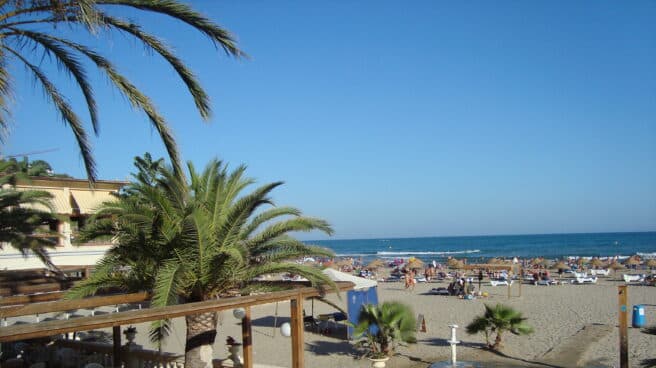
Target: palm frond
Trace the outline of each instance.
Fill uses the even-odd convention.
[[[224,50],[227,55],[237,57],[246,57],[247,55],[236,46],[235,38],[226,30],[220,27],[187,5],[173,0],[161,0],[157,1],[145,0],[97,0],[98,5],[121,5],[168,15],[183,22],[205,34],[213,42]]]
[[[111,16],[103,14],[103,22],[132,35],[138,40],[142,41],[142,43],[159,54],[171,65],[187,87],[193,98],[197,108],[202,118],[206,120],[210,118],[211,112],[209,97],[195,76],[177,56],[173,53],[171,49],[160,40],[154,36],[142,31],[140,26],[132,22],[127,22]]]
[[[163,306],[178,304],[178,296],[181,291],[179,287],[179,279],[175,276],[183,271],[183,265],[174,259],[165,262],[159,270],[157,274],[155,286],[153,291],[152,306]]]
[[[263,224],[269,221],[277,218],[283,216],[301,216],[301,211],[295,208],[291,207],[277,207],[265,211],[258,215],[253,218],[250,222],[242,231],[240,235],[240,239],[245,239],[252,235],[255,230]]]
[[[5,36],[10,36],[26,38],[31,40],[37,44],[41,45],[48,53],[55,55],[56,59],[66,72],[74,78],[83,94],[87,104],[92,125],[95,133],[97,134],[99,130],[96,101],[93,95],[93,90],[89,82],[84,68],[75,55],[72,54],[54,38],[44,33],[37,32],[11,27],[7,27],[11,32],[5,33]]]
[[[96,175],[96,165],[91,153],[91,147],[82,123],[69,104],[57,89],[37,66],[31,63],[15,50],[6,46],[2,46],[3,49],[12,54],[22,62],[32,73],[41,84],[45,93],[53,103],[59,112],[63,121],[71,127],[79,147],[88,176],[93,181],[95,181]]]

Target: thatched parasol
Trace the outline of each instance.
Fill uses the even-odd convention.
[[[498,258],[493,258],[487,261],[488,264],[502,264],[505,262],[502,259]]]
[[[598,258],[596,257],[590,261],[590,265],[593,267],[597,268],[602,266],[605,263]]]
[[[367,265],[366,268],[370,270],[376,270],[386,265],[385,261],[384,261],[380,259],[375,259]]]
[[[407,263],[406,266],[406,268],[411,269],[420,269],[424,267],[424,262],[417,258],[410,258]]]
[[[626,268],[625,267],[625,266],[617,262],[613,262],[607,267],[612,270],[613,270],[614,273],[618,270]]]
[[[635,265],[640,265],[641,263],[641,262],[639,258],[635,256],[631,256],[623,263],[626,265],[632,266]]]
[[[447,266],[450,268],[454,268],[454,266],[458,264],[459,260],[455,258],[449,258],[447,261]]]
[[[553,265],[552,268],[555,269],[566,269],[570,267],[563,261],[559,261]]]
[[[656,259],[650,259],[646,261],[645,265],[651,269],[656,268]]]
[[[333,268],[340,269],[344,267],[349,267],[353,265],[353,260],[349,258],[350,259],[343,259],[336,262],[332,265]]]

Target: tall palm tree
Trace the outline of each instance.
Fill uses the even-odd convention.
[[[398,342],[416,343],[415,331],[416,327],[416,321],[413,312],[407,305],[397,302],[386,302],[380,305],[367,304],[362,307],[354,333],[355,337],[364,336],[366,347],[369,351],[370,358],[380,358],[386,356],[390,356],[394,353],[395,343]]]
[[[163,41],[142,29],[140,25],[127,18],[111,14],[112,9],[124,8],[163,15],[180,21],[206,35],[214,45],[223,49],[227,55],[237,57],[245,55],[237,47],[231,34],[187,5],[176,0],[0,0],[0,128],[6,132],[12,91],[8,66],[13,62],[23,65],[43,89],[45,95],[55,107],[64,123],[71,128],[80,150],[89,179],[94,180],[96,176],[95,165],[87,132],[82,120],[61,92],[39,64],[43,60],[54,60],[60,69],[74,80],[85,99],[93,132],[98,135],[99,122],[93,89],[88,77],[86,65],[91,64],[107,76],[112,85],[137,109],[143,111],[159,134],[178,173],[182,175],[178,151],[166,121],[149,98],[116,69],[110,60],[86,45],[74,41],[61,35],[60,29],[69,29],[101,36],[117,32],[134,39],[147,49],[160,56],[174,69],[189,91],[202,118],[208,120],[211,114],[209,98],[194,75]]]
[[[486,342],[488,347],[494,350],[499,350],[502,346],[502,334],[507,331],[517,335],[523,335],[533,333],[533,328],[525,323],[526,319],[523,317],[521,312],[515,310],[511,307],[499,304],[494,307],[485,304],[485,311],[484,315],[476,317],[470,324],[465,327],[468,334],[475,334],[481,332],[485,332]],[[496,336],[494,344],[490,344],[489,339],[490,334],[496,332]]]
[[[31,253],[35,254],[48,268],[55,269],[49,258],[47,249],[55,246],[56,242],[51,240],[57,236],[46,228],[48,224],[56,220],[52,212],[51,196],[48,192],[31,190],[21,191],[15,189],[17,167],[15,162],[3,160],[0,164],[0,250],[3,243],[7,243],[25,256]]]
[[[142,182],[132,183],[130,192],[116,202],[104,204],[82,232],[83,240],[112,234],[119,243],[101,260],[92,276],[70,291],[69,297],[85,297],[106,288],[117,287],[127,291],[152,290],[152,306],[159,306],[216,299],[233,290],[238,290],[257,283],[254,279],[258,276],[271,273],[290,272],[304,276],[315,284],[331,283],[329,279],[316,268],[287,261],[305,256],[332,256],[327,249],[309,246],[289,236],[289,232],[319,230],[329,234],[333,231],[325,221],[302,216],[299,210],[289,207],[265,207],[273,205],[269,193],[283,183],[277,182],[264,185],[247,194],[243,191],[255,181],[244,176],[244,165],[230,172],[220,161],[212,160],[200,174],[189,164],[190,182],[182,179],[170,169],[160,169],[154,183]],[[203,353],[210,351],[216,335],[217,321],[216,312],[187,316],[186,367],[211,366],[211,356]],[[162,335],[167,325],[159,323],[154,335]]]

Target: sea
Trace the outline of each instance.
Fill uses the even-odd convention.
[[[637,254],[644,258],[656,258],[656,232],[622,232],[618,233],[592,233],[558,234],[473,236],[433,237],[369,239],[331,240],[314,241],[309,243],[332,249],[337,257],[351,257],[366,263],[376,258],[392,261],[396,259],[418,258],[425,262],[435,261],[441,263],[448,257],[467,258],[469,263],[484,261],[491,258],[526,258],[544,257],[548,259],[559,259],[571,257],[617,257],[621,259]]]

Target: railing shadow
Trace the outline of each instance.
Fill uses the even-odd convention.
[[[347,341],[331,342],[333,341],[316,341],[314,342],[306,343],[307,350],[311,352],[315,355],[334,355],[351,356],[355,358],[358,358],[357,350]]]

